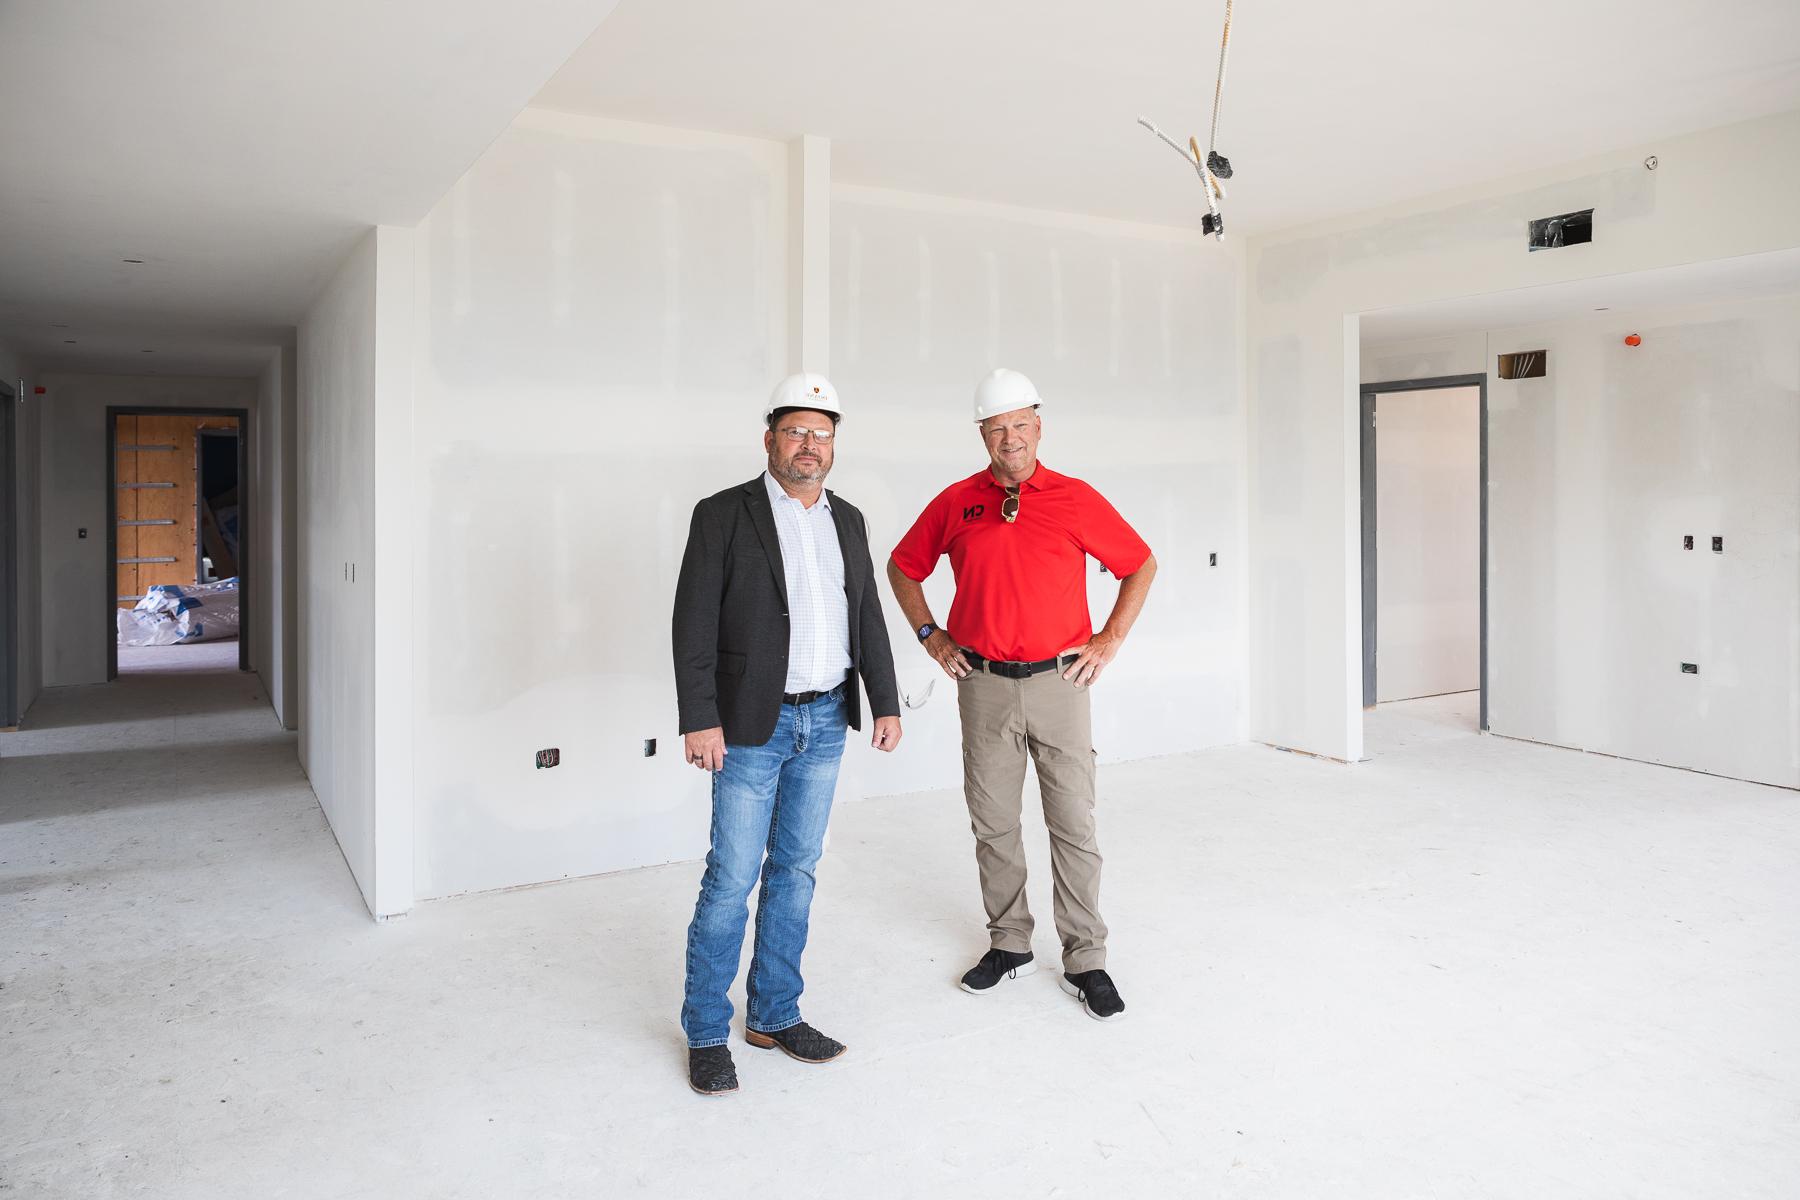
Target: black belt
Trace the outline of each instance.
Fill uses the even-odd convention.
[[[822,690],[808,691],[797,693],[784,693],[782,699],[783,704],[800,706],[810,704],[823,697],[838,694],[845,685],[841,683],[831,688]]]
[[[990,660],[971,650],[964,650],[964,656],[975,669],[985,670],[989,673],[1001,677],[1015,679],[1026,679],[1042,672],[1060,668],[1066,660],[1071,660],[1075,657],[1072,653],[1034,662],[1006,662]]]

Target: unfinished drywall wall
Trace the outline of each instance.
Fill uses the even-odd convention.
[[[11,715],[26,714],[42,688],[42,612],[37,600],[40,587],[40,537],[41,515],[40,474],[42,399],[34,393],[39,378],[12,348],[0,342],[0,378],[15,395],[13,464],[0,464],[0,486],[12,489],[14,521],[13,574],[19,607],[15,612],[0,614],[0,620],[15,622],[15,694],[9,707]]]
[[[413,231],[382,226],[371,230],[356,244],[303,319],[297,338],[298,618],[300,758],[372,914],[380,918],[404,913],[413,905],[411,670],[414,512],[411,493],[413,338]]]
[[[1480,687],[1480,388],[1463,387],[1381,393],[1376,396],[1377,700],[1383,702],[1472,690]]]
[[[1587,319],[1487,333],[1488,357],[1520,348],[1549,349],[1550,368],[1543,379],[1490,380],[1490,724],[1493,732],[1795,787],[1800,785],[1800,335],[1800,297],[1611,313]]]
[[[376,259],[376,232],[371,230],[353,249],[301,322],[297,341],[299,517],[298,526],[300,760],[371,912],[380,912],[375,900],[374,681],[374,606],[369,569],[373,558]]]
[[[101,602],[112,594],[114,568],[107,560],[107,446],[105,413],[108,407],[195,408],[244,408],[254,413],[258,401],[256,380],[240,379],[46,373],[41,380],[44,387],[41,454],[42,572],[38,596],[42,614],[43,686],[105,683],[114,604]],[[255,477],[247,481],[253,511],[257,500]],[[248,632],[253,644],[261,631],[252,627]]]
[[[295,352],[292,347],[274,348],[257,380],[257,419],[253,429],[254,444],[249,451],[259,483],[255,544],[254,627],[260,635],[252,639],[253,667],[262,679],[279,720],[288,729],[298,728],[297,688],[298,673],[294,668],[296,640],[295,420],[297,407],[294,389]]]
[[[436,207],[418,230],[415,502],[419,584],[410,631],[416,656],[416,892],[423,898],[695,857],[705,851],[710,807],[707,777],[682,762],[668,638],[674,583],[694,501],[760,472],[762,404],[787,365],[787,147],[781,143],[676,131],[528,110]],[[559,748],[560,767],[535,770],[535,750]]]
[[[866,513],[880,563],[933,495],[988,462],[971,416],[974,385],[996,365],[1028,373],[1044,398],[1042,462],[1094,484],[1145,537],[1160,563],[1151,599],[1123,651],[1094,692],[1095,743],[1105,761],[1196,749],[1242,739],[1243,430],[1239,251],[1183,231],[839,185],[832,204],[831,371],[847,409],[832,483]],[[907,741],[892,757],[856,745],[846,756],[846,795],[881,794],[952,785],[962,778],[956,687],[923,652],[890,598],[888,621],[904,692],[924,704],[903,714]],[[1096,626],[1106,619],[1119,587],[1090,561],[1090,605]],[[945,617],[953,589],[946,561],[925,586],[935,614]]]
[[[1140,527],[1163,561],[1156,598],[1110,678],[1098,725],[1106,758],[1162,753],[1241,737],[1242,435],[1239,260],[1189,233],[839,188],[816,203],[827,147],[810,138],[786,144],[528,111],[419,228],[416,484],[421,588],[416,603],[416,887],[421,898],[696,857],[707,845],[708,780],[681,761],[667,639],[674,582],[693,502],[762,471],[762,404],[798,349],[823,343],[847,410],[833,486],[867,513],[879,560],[930,496],[983,461],[968,413],[973,383],[1004,352],[1051,396],[1045,461],[1098,483]],[[952,689],[939,679],[932,700],[906,713],[908,741],[893,757],[859,746],[846,757],[840,801],[951,782],[961,774]],[[912,699],[923,701],[930,678],[896,609],[889,619]],[[1103,618],[1117,582],[1095,576],[1096,611]],[[535,750],[559,748],[560,767],[536,771]]]
[[[1800,113],[1786,115],[1619,150],[1614,154],[1250,241],[1248,335],[1251,537],[1251,736],[1343,759],[1361,756],[1357,313],[1393,306],[1800,246],[1800,208],[1789,200],[1800,188]],[[1594,207],[1594,242],[1533,255],[1526,250],[1526,225],[1533,217]],[[1643,164],[1654,153],[1657,170]]]

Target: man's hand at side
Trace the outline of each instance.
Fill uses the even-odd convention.
[[[896,716],[875,717],[871,746],[885,752],[892,752],[900,742],[902,734],[900,718]]]
[[[713,772],[721,770],[727,751],[721,726],[684,734],[684,742],[686,761],[706,771]]]

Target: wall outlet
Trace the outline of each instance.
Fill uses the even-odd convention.
[[[1712,539],[1712,550],[1716,553],[1722,553],[1724,548],[1724,540],[1722,536],[1714,536]]]
[[[654,757],[656,753],[657,741],[655,738],[646,738],[643,744],[643,757]]]
[[[555,747],[538,751],[535,757],[535,764],[538,769],[554,768],[560,764],[560,750]]]
[[[1690,551],[1694,549],[1694,539],[1693,535],[1685,535],[1683,538],[1683,548]]]
[[[1681,664],[1681,671],[1685,674],[1698,674],[1698,669],[1697,664],[1685,662]]]
[[[1216,552],[1209,552],[1209,566],[1214,567],[1218,566],[1218,556]]]

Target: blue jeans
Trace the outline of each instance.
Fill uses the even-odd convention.
[[[761,880],[753,955],[747,979],[746,1028],[770,1034],[801,1023],[798,1002],[803,986],[799,963],[807,940],[811,901],[845,739],[845,705],[840,688],[805,706],[783,705],[773,737],[762,746],[729,745],[722,770],[714,774],[711,846],[687,942],[686,983],[681,1023],[692,1049],[726,1044],[733,1010],[728,994],[739,967],[751,889]]]

